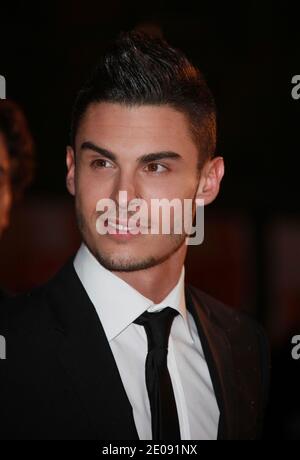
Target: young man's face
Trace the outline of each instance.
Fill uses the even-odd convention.
[[[74,161],[75,153],[70,146],[67,150],[67,164],[68,168],[67,185],[70,192],[75,195],[77,216],[80,230],[84,241],[100,262],[109,270],[124,271],[133,271],[152,267],[167,259],[185,244],[186,233],[154,234],[140,234],[127,237],[111,234],[102,235],[97,232],[96,223],[99,214],[96,210],[97,203],[100,199],[109,198],[116,204],[117,220],[120,209],[128,210],[128,205],[132,199],[141,198],[147,202],[149,211],[151,207],[151,199],[180,199],[182,203],[184,199],[195,199],[199,184],[199,177],[197,173],[198,150],[192,139],[185,115],[167,106],[152,106],[128,107],[114,103],[96,103],[89,106],[79,126],[76,138],[76,161]],[[159,152],[175,152],[174,158],[164,157],[158,160],[141,159],[140,157]],[[119,191],[127,191],[127,202],[119,202]],[[107,158],[102,148],[114,154],[114,158]],[[128,212],[128,219],[135,213]],[[149,229],[151,224],[149,212]]]
[[[10,164],[9,157],[4,137],[0,132],[0,237],[2,234],[4,229],[8,226],[9,222],[9,215],[12,201],[12,197],[10,181]]]

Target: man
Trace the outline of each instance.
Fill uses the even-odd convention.
[[[0,239],[4,230],[8,227],[10,219],[10,212],[13,201],[21,197],[26,186],[28,186],[32,179],[33,171],[34,144],[24,114],[18,105],[14,102],[10,100],[0,100]],[[0,289],[0,301],[4,296],[4,292]]]
[[[7,358],[0,364],[0,399],[1,409],[0,436],[4,439],[74,439],[121,440],[255,439],[260,433],[268,385],[268,349],[263,332],[251,319],[229,308],[203,292],[184,283],[187,232],[175,234],[173,225],[171,233],[148,233],[141,231],[152,227],[154,218],[140,220],[139,234],[133,234],[132,221],[110,215],[106,220],[107,233],[99,232],[99,218],[104,215],[98,204],[107,198],[115,203],[119,216],[130,210],[128,204],[139,199],[150,206],[153,199],[201,200],[206,206],[216,198],[224,172],[223,158],[214,155],[216,136],[216,118],[213,98],[201,74],[181,53],[163,41],[132,32],[122,34],[103,55],[93,75],[79,93],[74,106],[70,144],[67,148],[67,188],[75,198],[77,217],[83,243],[78,252],[49,283],[17,299],[8,302],[0,320],[0,332],[7,342]]]

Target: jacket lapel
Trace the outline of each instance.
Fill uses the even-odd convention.
[[[64,336],[58,351],[60,361],[67,372],[91,421],[91,437],[98,440],[139,439],[134,421],[132,408],[126,393],[114,358],[101,323],[93,306],[78,278],[71,261],[64,268],[56,278],[51,291],[54,297],[53,302],[56,306],[56,311],[62,326],[61,332]]]
[[[222,440],[229,439],[237,439],[237,405],[234,374],[234,368],[230,343],[224,331],[216,323],[205,301],[201,296],[200,290],[195,291],[192,286],[186,284],[185,288],[187,307],[193,316],[196,323],[199,335],[211,377],[216,397],[220,412],[220,417],[218,433],[218,439]]]

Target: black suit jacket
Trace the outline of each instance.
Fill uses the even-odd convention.
[[[7,298],[8,296],[6,292],[4,292],[0,287],[0,302],[1,302]]]
[[[5,301],[0,307],[0,334],[6,338],[6,360],[0,360],[0,439],[32,439],[137,440],[138,436],[131,407],[124,388],[111,350],[95,308],[89,299],[73,267],[73,258],[60,271],[49,283],[24,295]],[[185,290],[188,308],[195,319],[204,350],[220,410],[219,439],[256,439],[260,433],[267,394],[269,370],[268,346],[262,329],[248,317],[231,309],[212,297],[190,285],[186,285]]]

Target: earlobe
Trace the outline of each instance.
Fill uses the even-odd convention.
[[[75,195],[75,154],[73,149],[71,146],[67,146],[66,160],[67,170],[66,182],[66,186],[68,190],[71,195]]]
[[[204,200],[204,206],[214,201],[218,194],[220,189],[220,184],[224,174],[224,161],[222,157],[217,157],[208,161],[204,167],[201,176],[198,189],[196,198]]]

